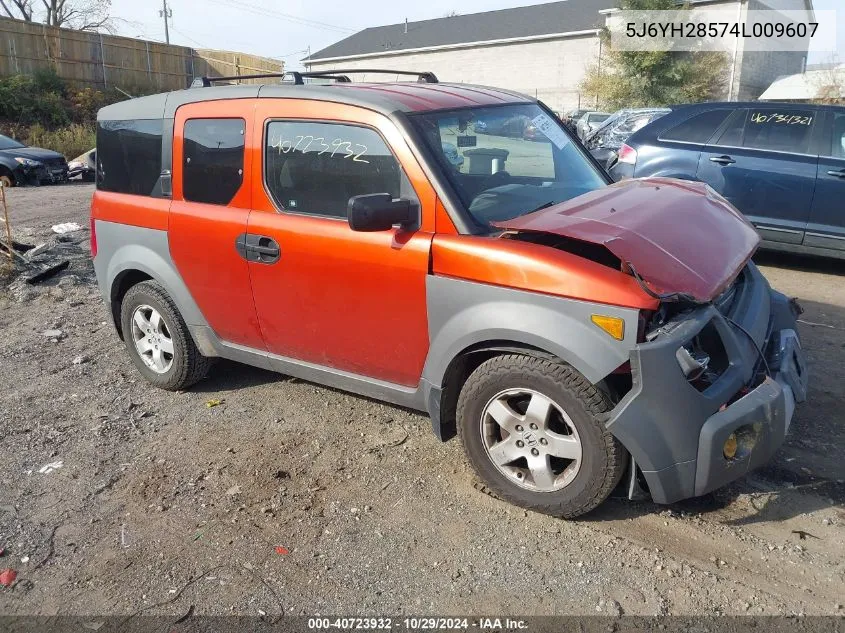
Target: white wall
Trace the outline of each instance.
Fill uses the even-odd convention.
[[[596,36],[587,35],[531,42],[470,47],[426,52],[386,55],[346,61],[305,63],[313,70],[323,70],[337,68],[380,68],[434,72],[440,81],[484,85],[519,91],[540,99],[555,110],[562,111],[579,106],[579,85],[589,67],[598,60],[600,42]],[[391,81],[396,77],[371,75],[354,77],[353,81]],[[581,101],[581,107],[593,106],[584,97]]]

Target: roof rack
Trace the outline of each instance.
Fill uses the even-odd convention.
[[[281,78],[284,82],[285,78],[292,78],[294,85],[304,85],[304,78],[313,78],[332,79],[340,83],[351,83],[348,74],[376,73],[384,74],[416,76],[419,83],[439,83],[434,73],[425,71],[421,72],[412,71],[381,69],[351,69],[345,70],[338,69],[334,70],[312,71],[303,72],[295,71],[288,71],[281,73],[272,73],[219,77],[210,77],[206,76],[195,78],[190,87],[209,87],[217,82],[234,81],[252,79]]]

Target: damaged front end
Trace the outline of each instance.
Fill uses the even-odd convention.
[[[634,276],[644,292],[658,301],[656,310],[641,310],[640,332],[625,370],[630,380],[608,418],[607,427],[633,456],[632,481],[638,468],[655,502],[668,503],[710,492],[766,462],[785,439],[796,405],[807,397],[807,368],[795,322],[801,308],[781,294],[774,291],[750,259],[760,240],[753,228],[730,204],[704,184],[663,179],[622,182],[556,206],[496,225],[505,230],[501,237],[553,247]]]
[[[808,376],[805,357],[796,330],[797,304],[771,289],[752,262],[748,264],[722,301],[677,309],[662,318],[659,310],[639,344],[631,352],[632,387],[611,412],[607,427],[631,452],[655,502],[669,503],[711,491],[764,464],[783,442],[797,404],[806,398]]]

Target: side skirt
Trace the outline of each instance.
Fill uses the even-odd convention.
[[[274,354],[270,352],[223,341],[207,326],[190,326],[190,331],[201,353],[206,356],[216,356],[273,371],[311,382],[339,389],[393,404],[427,412],[428,395],[433,387],[423,378],[417,387],[408,387],[337,369]]]

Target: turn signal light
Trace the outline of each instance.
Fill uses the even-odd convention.
[[[736,456],[738,448],[738,444],[737,437],[735,433],[731,433],[725,442],[723,448],[723,453],[725,458],[729,460],[734,458]]]
[[[591,317],[592,322],[616,340],[623,340],[624,336],[624,321],[622,318],[610,316],[593,314]]]

